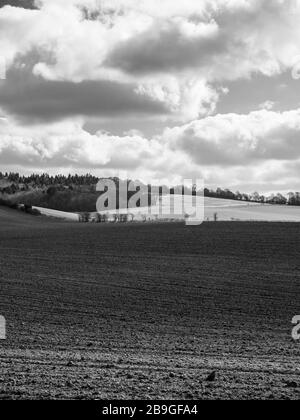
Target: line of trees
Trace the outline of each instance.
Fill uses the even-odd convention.
[[[300,204],[300,192],[291,192],[285,196],[281,193],[273,194],[269,196],[261,195],[259,193],[255,192],[252,194],[241,193],[239,192],[234,193],[228,189],[224,190],[220,188],[216,189],[218,190],[213,190],[205,189],[204,193],[206,197],[211,197],[218,198],[235,200],[240,201],[261,203],[268,204],[284,205],[288,205],[299,206]]]
[[[34,174],[27,176],[20,175],[19,173],[4,173],[0,172],[0,180],[5,179],[12,183],[30,185],[34,187],[41,187],[57,185],[69,186],[76,185],[80,186],[83,185],[92,185],[97,184],[99,178],[95,177],[90,174],[80,175],[73,175],[69,174],[68,176],[58,175],[52,176],[46,173],[40,174]]]

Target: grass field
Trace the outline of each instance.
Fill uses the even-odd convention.
[[[216,212],[220,221],[230,221],[234,220],[243,221],[259,221],[282,222],[300,222],[300,207],[281,205],[272,205],[252,203],[247,203],[238,201],[228,200],[209,198],[205,198],[205,218],[213,219]]]
[[[277,222],[300,222],[300,207],[295,206],[260,204],[256,203],[205,197],[203,201],[200,200],[199,205],[204,205],[204,221],[214,221],[216,213],[219,221],[254,221]],[[166,218],[170,218],[174,216],[165,216],[170,214],[170,202],[175,201],[178,205],[182,205],[183,197],[179,196],[164,196],[161,204],[154,205],[151,209],[152,215],[159,214],[163,211],[164,216],[159,216],[160,219]],[[194,213],[195,209],[195,201],[193,204],[193,198],[189,196],[185,196],[185,212],[190,215]],[[129,211],[133,214],[149,214],[149,208],[137,208]],[[175,218],[180,219],[184,218],[184,213],[179,214],[179,211],[178,214]],[[109,212],[111,213],[115,213],[115,209]]]
[[[6,316],[8,340],[0,342],[0,398],[66,398],[79,399],[124,398],[201,399],[224,398],[265,398],[300,399],[300,387],[286,387],[286,382],[293,381],[300,385],[300,344],[291,339],[292,317],[300,312],[300,225],[285,223],[208,223],[198,227],[189,228],[179,224],[137,225],[92,225],[58,222],[44,218],[37,218],[0,208],[0,314]],[[210,384],[204,380],[211,371],[217,371],[216,381]]]

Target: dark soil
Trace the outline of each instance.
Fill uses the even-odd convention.
[[[0,209],[0,314],[6,317],[8,340],[0,342],[0,399],[67,399],[135,398],[140,399],[300,399],[300,344],[291,339],[292,317],[300,313],[300,224],[244,223],[213,223],[189,228],[182,225],[86,225],[54,222]]]

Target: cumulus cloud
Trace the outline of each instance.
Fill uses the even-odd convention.
[[[127,170],[131,176],[146,179],[160,178],[171,182],[177,179],[193,177],[204,177],[208,185],[231,185],[241,189],[254,184],[270,191],[272,186],[281,186],[283,190],[296,189],[300,159],[300,110],[281,113],[262,110],[245,115],[232,114],[209,117],[179,127],[167,129],[159,136],[149,139],[137,132],[130,132],[123,136],[117,136],[101,131],[93,135],[83,130],[83,121],[79,120],[30,127],[17,125],[8,121],[0,122],[0,164],[14,164],[24,168],[64,168],[68,170],[88,169],[100,174],[106,171],[114,175],[120,170]]]
[[[223,89],[214,89],[202,79],[189,77],[188,79],[184,79],[180,82],[174,77],[171,76],[167,78],[162,78],[158,81],[152,80],[139,85],[136,89],[136,93],[146,98],[150,98],[154,101],[158,101],[166,106],[166,107],[176,120],[190,121],[196,118],[210,114],[215,111],[220,95],[227,92]]]
[[[214,80],[229,80],[239,77],[249,77],[254,71],[272,75],[293,66],[295,57],[299,55],[299,46],[300,31],[299,27],[300,5],[298,0],[246,0],[240,1],[232,0],[188,1],[181,5],[176,2],[167,0],[153,1],[146,0],[137,2],[132,0],[112,1],[83,0],[51,1],[39,0],[35,3],[41,7],[38,11],[18,9],[7,7],[2,8],[0,16],[1,27],[7,31],[3,43],[9,43],[12,48],[11,55],[33,46],[50,48],[55,55],[57,63],[47,71],[47,62],[43,70],[45,77],[70,78],[83,79],[90,76],[97,77],[100,71],[115,69],[120,77],[126,77],[121,73],[145,75],[152,73],[181,72],[195,67],[202,75]]]
[[[79,120],[66,121],[49,125],[37,125],[33,127],[20,126],[5,120],[0,120],[0,165],[16,170],[23,172],[30,172],[43,170],[51,173],[64,172],[81,173],[92,172],[101,176],[117,176],[125,172],[133,178],[147,181],[157,179],[167,182],[171,180],[175,182],[181,179],[178,169],[189,167],[189,158],[169,149],[158,139],[147,139],[139,133],[132,132],[121,137],[100,131],[93,135],[83,129],[83,121]]]
[[[247,77],[259,73],[271,76],[292,68],[299,53],[300,31],[298,23],[300,16],[300,0],[239,0],[188,1],[183,4],[168,0],[155,1],[109,0],[81,0],[53,1],[36,0],[37,11],[7,6],[0,9],[0,43],[1,53],[6,59],[9,66],[13,66],[17,55],[25,55],[33,51],[47,51],[52,60],[38,59],[33,69],[33,73],[47,80],[79,83],[88,80],[108,81],[131,85],[136,84],[137,92],[165,101],[165,105],[179,118],[189,120],[211,113],[219,99],[220,93],[214,84]]]
[[[219,37],[219,28],[215,21],[195,23],[187,21],[182,18],[178,18],[171,21],[163,22],[155,21],[148,30],[140,34],[140,36],[132,38],[119,44],[109,57],[107,63],[110,66],[120,68],[128,73],[141,74],[170,72],[198,67],[200,68],[206,66],[207,61],[211,58],[212,52],[216,55],[221,54],[226,46],[226,40]]]
[[[195,162],[200,165],[214,165],[229,166],[252,165],[260,161],[266,161],[275,160],[279,161],[300,159],[300,143],[299,139],[300,129],[300,110],[279,113],[263,110],[244,115],[233,114],[219,115],[195,121],[183,126],[165,130],[164,137],[172,149],[180,149],[190,155]]]
[[[169,176],[193,174],[206,176],[207,183],[234,186],[249,185],[250,180],[265,189],[272,184],[295,186],[300,158],[299,138],[300,124],[300,111],[274,112],[274,103],[267,98],[261,98],[255,106],[264,101],[258,110],[245,115],[230,114],[216,115],[220,98],[229,92],[226,87],[231,81],[251,80],[254,75],[263,75],[269,78],[295,69],[295,60],[299,57],[300,33],[300,0],[187,0],[183,2],[168,0],[35,0],[34,5],[29,1],[19,8],[21,2],[9,1],[0,10],[0,50],[8,68],[7,81],[0,81],[0,108],[6,112],[8,120],[0,123],[0,162],[25,168],[76,168],[117,170],[125,167],[140,174],[144,172]],[[85,123],[96,116],[101,122],[115,117],[127,119],[132,115],[140,117],[141,122],[150,119],[166,126],[162,134],[154,138],[132,131],[122,136],[104,133],[99,123],[99,132],[93,135],[84,130]]]
[[[275,107],[276,103],[273,101],[268,100],[264,102],[259,106],[260,109],[271,110]]]

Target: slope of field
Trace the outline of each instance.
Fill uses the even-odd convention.
[[[10,228],[14,230],[24,227],[31,227],[33,228],[40,225],[42,222],[40,219],[16,210],[13,210],[9,208],[4,206],[0,206],[0,235],[3,228],[7,229]]]
[[[238,201],[209,198],[205,197],[205,219],[214,220],[214,214],[217,212],[218,220],[225,221],[235,220],[238,221],[258,221],[281,222],[300,222],[300,207],[287,206],[283,205],[272,205],[240,202]]]
[[[20,227],[7,226],[8,216],[0,212],[0,313],[6,317],[8,340],[0,342],[0,398],[59,398],[85,399],[118,398],[175,398],[196,399],[227,398],[285,398],[300,399],[300,373],[299,368],[300,344],[291,340],[292,317],[300,312],[300,251],[299,246],[300,224],[213,223],[191,228],[180,225],[86,225],[58,222],[34,217]],[[204,380],[214,370],[217,374],[215,382],[209,383]],[[286,386],[290,382],[295,382],[296,386]]]
[[[66,212],[55,210],[39,207],[34,206],[33,209],[35,209],[39,211],[42,215],[59,219],[77,222],[79,221],[79,214],[68,212]]]
[[[34,216],[31,215],[18,210],[11,209],[8,207],[0,205],[0,236],[3,235],[5,236],[5,232],[12,231],[16,234],[19,229],[21,233],[25,230],[27,232],[30,230],[38,230],[42,227],[43,228],[57,228],[60,224],[64,222],[63,218],[57,218],[52,215],[52,217],[48,217]],[[66,216],[65,220],[73,221],[69,219]],[[47,215],[44,213],[45,216]]]
[[[204,206],[204,221],[213,221],[216,214],[219,221],[248,221],[283,222],[300,222],[300,207],[296,207],[284,205],[271,205],[214,198],[205,197],[203,200],[199,196],[199,206]],[[185,213],[189,215],[193,214],[195,210],[195,202],[193,197],[189,196],[185,196],[184,201],[185,212],[176,214],[176,212],[170,213],[170,207],[172,210],[172,202],[178,207],[182,206],[183,196],[164,196],[160,205],[158,203],[151,208],[151,215],[155,220],[159,214],[159,219],[167,219],[172,218],[180,220],[184,220]],[[136,216],[145,215],[149,218],[149,208],[130,209],[130,213]],[[116,212],[114,209],[108,212],[112,214]],[[122,212],[127,213],[126,209]]]

